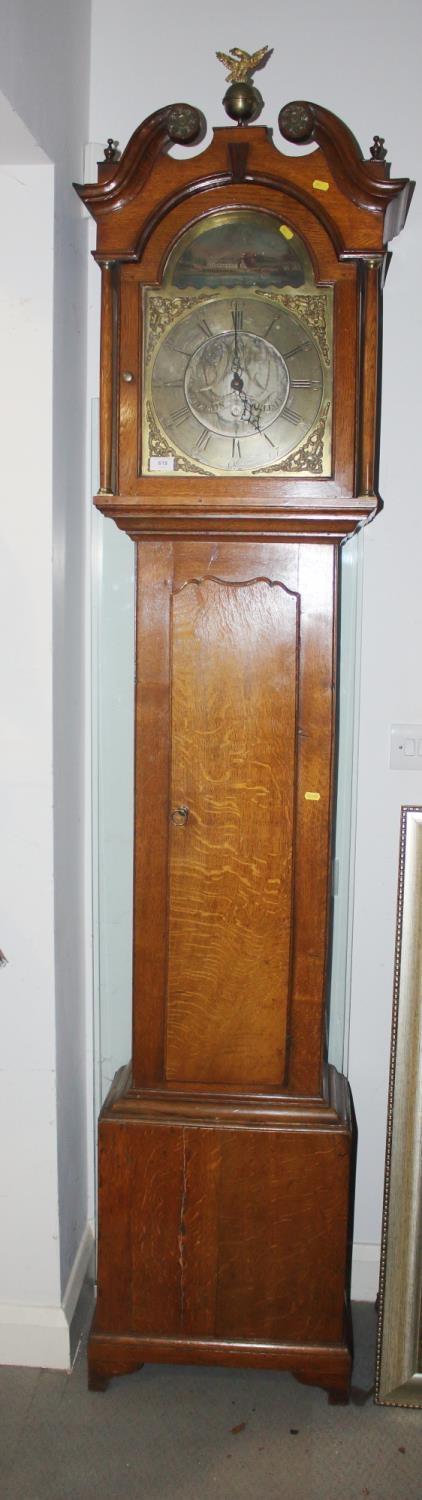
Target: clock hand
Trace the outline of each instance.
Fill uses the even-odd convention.
[[[242,366],[238,365],[240,366],[234,371],[230,385],[232,390],[238,393],[242,392],[244,388],[244,383],[239,373],[239,369]]]
[[[240,392],[243,388],[243,381],[241,377],[242,364],[239,351],[239,330],[242,326],[243,318],[243,314],[236,302],[232,318],[234,330],[234,354],[232,360],[233,377],[231,383],[231,388]]]
[[[239,393],[243,406],[241,420],[254,427],[257,432],[261,432],[261,417],[267,411],[271,410],[271,392],[267,395],[265,399],[260,401],[254,401],[248,398],[245,391]]]

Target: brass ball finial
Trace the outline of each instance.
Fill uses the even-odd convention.
[[[230,84],[222,101],[227,115],[239,125],[247,125],[257,118],[263,106],[262,97],[259,92],[251,83],[243,82]]]
[[[235,47],[230,49],[230,55],[217,51],[216,56],[228,70],[225,78],[229,85],[223,100],[224,107],[228,116],[240,125],[245,125],[256,119],[263,107],[262,96],[252,83],[253,74],[265,65],[272,53],[272,49],[265,46],[253,54],[249,54],[242,49]]]

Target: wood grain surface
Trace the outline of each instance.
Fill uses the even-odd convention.
[[[274,1344],[340,1342],[343,1330],[350,1136],[341,1126],[302,1131],[296,1127],[270,1131],[111,1121],[104,1118],[100,1131],[100,1190],[101,1240],[113,1245],[113,1256],[100,1257],[98,1329],[116,1328],[146,1337],[210,1338],[222,1341],[260,1339]],[[130,1277],[121,1273],[130,1265]]]
[[[136,1087],[163,1081],[286,1089],[312,1095],[321,1092],[328,913],[329,851],[335,699],[335,605],[336,550],[334,546],[147,541],[139,544],[136,717],[133,1079]]]
[[[97,258],[102,265],[101,488],[96,504],[137,540],[133,1062],[111,1091],[100,1120],[98,1302],[88,1350],[90,1385],[102,1389],[110,1375],[137,1368],[146,1359],[261,1365],[286,1370],[327,1387],[333,1399],[348,1399],[352,1346],[347,1315],[352,1133],[347,1083],[324,1065],[334,767],[338,550],[342,539],[377,512],[380,298],[387,239],[403,225],[413,186],[378,161],[365,162],[351,132],[332,112],[302,101],[284,108],[278,122],[286,138],[317,143],[313,153],[281,153],[261,125],[243,128],[241,156],[234,127],[218,129],[203,153],[169,156],[170,143],[201,139],[199,113],[182,104],[161,109],[140,124],[120,159],[102,166],[99,183],[77,188],[97,224]],[[227,207],[268,212],[301,236],[312,263],[316,286],[334,288],[332,473],[275,472],[259,476],[155,473],[142,476],[143,287],[160,285],[169,256],[185,230]]]
[[[259,580],[241,586],[208,579],[187,585],[173,597],[171,641],[171,817],[169,871],[169,942],[166,1059],[166,1078],[216,1082],[279,1084],[283,1081],[290,964],[296,732],[297,598],[278,585]]]
[[[263,126],[242,127],[242,147],[248,147],[248,184],[292,189],[301,206],[305,202],[315,217],[316,225],[326,226],[336,245],[337,252],[354,249],[357,254],[384,248],[385,240],[398,233],[404,224],[411,184],[405,179],[391,179],[383,162],[365,162],[353,134],[337,116],[322,107],[300,101],[300,110],[307,110],[311,126],[309,138],[318,143],[318,149],[307,155],[285,154],[276,148],[271,132]],[[97,184],[77,185],[77,191],[97,222],[97,258],[141,259],[153,225],[166,219],[173,205],[194,197],[213,185],[223,189],[227,203],[234,192],[230,148],[239,135],[231,126],[216,129],[205,152],[176,160],[168,155],[170,140],[164,116],[171,113],[171,105],[146,119],[133,134],[118,162],[112,163]],[[314,182],[325,178],[330,186],[328,203],[316,191]]]
[[[275,1127],[270,1114],[259,1123],[234,1123],[235,1113],[220,1122],[196,1120],[194,1095],[187,1106],[185,1122],[172,1120],[170,1093],[167,1119],[154,1119],[154,1094],[150,1094],[151,1119],[147,1119],[148,1092],[141,1093],[144,1118],[138,1112],[139,1098],[131,1089],[126,1070],[121,1071],[102,1110],[99,1129],[99,1231],[98,1300],[88,1350],[90,1388],[103,1390],[110,1375],[126,1373],[148,1360],[259,1366],[291,1370],[301,1379],[326,1386],[333,1400],[347,1400],[351,1373],[351,1340],[346,1312],[350,1163],[353,1142],[347,1084],[330,1068],[324,1107],[311,1119],[307,1102],[285,1100],[283,1120]]]

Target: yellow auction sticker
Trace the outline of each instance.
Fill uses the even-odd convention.
[[[279,231],[288,241],[294,237],[294,232],[285,224],[281,224],[279,227]]]
[[[313,182],[313,188],[318,191],[324,192],[328,192],[330,186],[329,182],[323,180],[315,179]]]
[[[320,793],[316,791],[305,791],[305,800],[312,801],[320,801]]]

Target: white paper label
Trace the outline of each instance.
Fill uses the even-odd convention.
[[[171,456],[152,456],[150,458],[149,467],[152,472],[163,472],[165,473],[174,471],[174,458]]]

